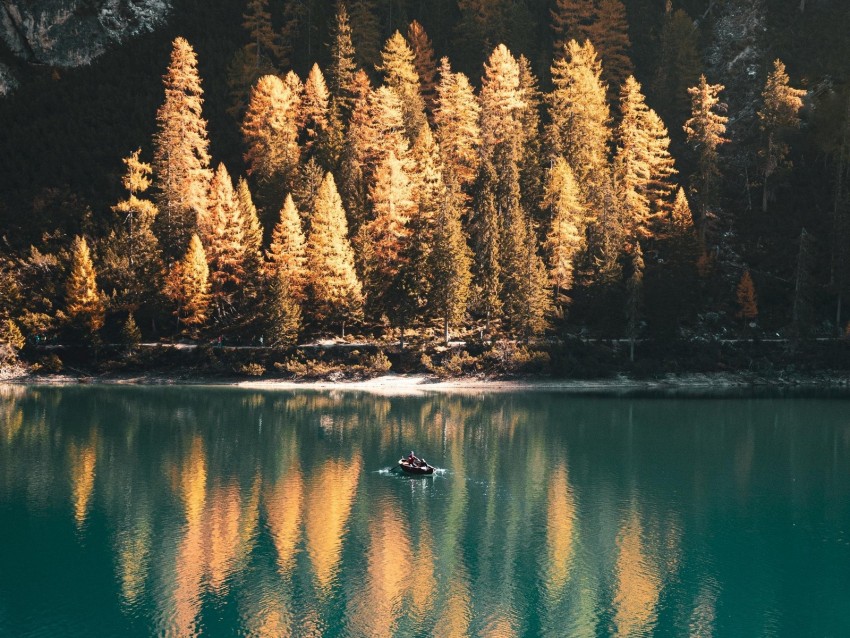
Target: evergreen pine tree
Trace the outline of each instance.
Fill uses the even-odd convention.
[[[503,219],[501,243],[502,303],[505,315],[515,333],[526,339],[541,332],[545,327],[549,298],[546,271],[537,252],[537,240],[529,219],[521,204],[517,150],[514,144],[502,143],[497,146],[494,155],[494,168],[499,176],[496,203]]]
[[[352,39],[356,52],[356,61],[362,68],[373,68],[378,62],[380,55],[380,25],[378,21],[378,14],[375,0],[350,0],[350,18],[352,33]]]
[[[685,119],[690,108],[690,102],[687,89],[697,83],[701,66],[701,57],[698,47],[699,30],[687,13],[681,9],[672,10],[672,0],[668,0],[660,38],[660,51],[656,70],[652,85],[652,96],[660,111],[667,121],[679,122]]]
[[[350,116],[354,106],[354,80],[357,69],[355,61],[355,50],[352,41],[352,32],[348,13],[345,2],[341,0],[336,0],[334,21],[331,28],[330,63],[328,67],[328,84],[334,103],[338,106],[340,120],[347,120]]]
[[[436,103],[437,71],[437,65],[432,43],[424,29],[418,21],[414,20],[410,24],[407,31],[407,40],[414,55],[413,63],[419,79],[420,91],[429,119],[432,119]]]
[[[72,251],[70,272],[66,282],[66,307],[65,312],[73,329],[79,330],[88,338],[93,338],[104,324],[105,304],[104,295],[97,286],[94,266],[92,262],[89,247],[84,237],[77,236],[74,241]]]
[[[543,195],[543,170],[541,162],[541,152],[542,148],[541,137],[540,111],[542,98],[537,79],[532,72],[530,63],[525,56],[520,56],[518,63],[520,71],[519,76],[519,87],[525,106],[520,113],[519,163],[522,206],[535,219],[540,212]]]
[[[472,279],[472,254],[463,231],[459,209],[456,203],[457,197],[446,196],[438,210],[434,220],[434,232],[427,270],[429,281],[429,304],[433,315],[443,318],[444,338],[447,345],[450,337],[450,327],[463,321],[466,313]]]
[[[607,84],[609,102],[614,102],[617,98],[620,87],[627,77],[633,73],[633,66],[629,54],[631,44],[628,33],[628,26],[625,7],[620,0],[599,0],[595,18],[587,33],[587,37],[591,40],[599,55],[602,65],[602,81]]]
[[[133,313],[129,313],[125,322],[122,327],[121,334],[123,342],[125,345],[131,348],[135,348],[141,343],[142,337],[141,333],[135,321]]]
[[[474,280],[479,290],[478,306],[485,317],[489,331],[491,320],[500,318],[502,310],[501,297],[501,252],[502,230],[501,218],[496,201],[496,194],[499,180],[492,162],[485,158],[480,164],[475,186],[473,206],[474,214],[471,226],[473,252],[475,257]]]
[[[799,113],[803,105],[802,99],[806,92],[789,86],[789,78],[785,70],[785,66],[778,58],[774,63],[774,67],[767,79],[762,95],[763,106],[758,113],[762,132],[765,138],[765,147],[761,150],[763,183],[762,211],[767,212],[768,199],[770,190],[768,184],[770,177],[791,163],[786,160],[789,149],[782,139],[782,134],[789,129],[799,128],[800,122]]]
[[[627,303],[626,308],[627,328],[630,346],[630,361],[634,362],[635,341],[640,330],[643,293],[644,267],[643,255],[639,243],[634,243],[631,264],[631,272],[627,284]]]
[[[209,168],[208,140],[205,121],[202,115],[203,92],[197,69],[197,58],[192,48],[185,39],[179,37],[174,40],[169,66],[164,77],[165,100],[156,113],[157,129],[154,138],[154,155],[153,166],[157,189],[159,214],[159,239],[167,260],[175,259],[196,228],[198,215],[206,208],[207,189],[211,175]]]
[[[270,347],[288,347],[296,345],[302,326],[302,311],[300,298],[293,291],[293,282],[282,269],[273,273],[266,302],[265,325],[265,336]]]
[[[554,5],[550,12],[551,20],[550,24],[554,39],[554,60],[564,56],[566,44],[571,40],[583,42],[587,39],[591,25],[595,17],[595,3],[587,0],[555,0]]]
[[[434,116],[436,128],[436,137],[439,144],[444,166],[452,181],[456,181],[459,187],[469,186],[475,179],[479,160],[480,131],[479,122],[480,108],[467,77],[461,73],[452,73],[448,58],[441,59],[440,82],[437,89],[438,101]]]
[[[729,140],[725,139],[727,117],[720,114],[726,110],[726,105],[720,101],[718,95],[725,88],[719,84],[708,84],[705,75],[701,75],[698,86],[687,89],[691,97],[691,117],[685,122],[684,129],[688,140],[698,157],[698,173],[694,176],[700,201],[698,228],[701,236],[704,237],[706,214],[711,203],[716,181],[720,174],[718,163],[718,147]]]
[[[306,248],[307,268],[309,275],[308,287],[311,311],[314,319],[321,323],[336,321],[341,322],[344,330],[346,320],[359,315],[362,305],[362,289],[355,271],[353,251],[347,237],[348,233],[345,213],[332,175],[327,172],[315,200]]]
[[[258,69],[264,66],[263,60],[267,59],[271,63],[279,62],[282,66],[286,66],[287,60],[281,58],[283,50],[278,41],[278,37],[273,28],[267,0],[247,0],[247,11],[243,16],[243,26],[249,35],[249,42],[246,49]]]
[[[103,252],[102,276],[105,290],[111,294],[110,306],[127,310],[136,309],[152,301],[161,286],[162,266],[158,242],[152,230],[158,212],[155,204],[142,196],[151,184],[151,166],[139,160],[140,149],[123,160],[128,170],[121,182],[130,195],[112,207],[118,218],[119,225],[107,238]]]

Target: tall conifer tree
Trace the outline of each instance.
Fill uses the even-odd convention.
[[[576,259],[585,244],[585,233],[589,218],[588,214],[582,203],[579,189],[568,163],[564,159],[559,157],[548,172],[544,202],[551,213],[551,222],[546,239],[545,247],[549,260],[550,281],[554,289],[554,296],[556,303],[560,303],[561,293],[572,286]]]
[[[478,168],[481,133],[479,125],[480,107],[467,77],[461,73],[452,73],[448,58],[441,59],[440,82],[437,89],[438,99],[437,106],[434,116],[436,127],[436,137],[439,144],[445,170],[449,172],[449,179],[462,187],[470,185],[475,179]]]
[[[520,66],[506,46],[500,44],[494,50],[485,64],[480,93],[481,111],[481,128],[483,152],[485,156],[491,156],[497,144],[504,141],[512,141],[520,136],[520,120],[522,112],[527,106],[520,87]]]
[[[350,116],[354,106],[354,79],[357,68],[355,61],[355,50],[352,40],[352,33],[348,11],[344,0],[336,0],[334,21],[331,27],[330,62],[328,69],[328,84],[334,103],[338,107],[340,119],[347,120]]]
[[[719,100],[719,93],[725,88],[719,84],[708,84],[705,75],[701,75],[698,85],[688,89],[691,99],[691,117],[685,122],[684,129],[688,139],[698,158],[698,171],[695,176],[696,188],[700,201],[698,227],[701,237],[704,237],[706,214],[711,202],[716,182],[720,175],[718,163],[718,147],[728,141],[725,137],[728,118],[722,114],[726,109],[726,105]]]
[[[307,267],[309,275],[308,286],[311,312],[318,323],[341,322],[344,335],[345,321],[359,315],[362,307],[362,289],[354,268],[354,254],[348,239],[348,231],[345,213],[332,175],[327,172],[316,198],[306,248]]]
[[[436,102],[437,72],[438,74],[437,64],[432,43],[424,29],[418,21],[414,20],[410,24],[407,31],[407,40],[414,55],[414,66],[419,77],[420,91],[428,116],[432,120]]]
[[[118,227],[109,234],[104,249],[102,273],[106,290],[112,293],[111,306],[127,310],[137,310],[140,306],[151,303],[161,286],[162,264],[158,242],[152,230],[158,212],[154,203],[143,196],[151,184],[151,166],[139,159],[140,149],[123,160],[127,170],[122,182],[129,196],[111,208],[117,215]]]
[[[633,73],[633,67],[629,54],[631,44],[628,32],[628,26],[625,7],[620,0],[599,0],[595,18],[586,35],[590,39],[597,51],[601,60],[603,72],[602,79],[608,86],[608,97],[610,102],[616,101],[621,86],[625,79]]]
[[[550,11],[551,20],[550,24],[554,39],[554,60],[564,55],[564,48],[571,39],[579,42],[583,42],[587,39],[590,27],[595,19],[595,8],[594,3],[587,0],[555,0],[554,5]]]
[[[758,113],[761,129],[765,139],[764,146],[760,153],[762,160],[763,190],[762,211],[767,212],[770,177],[790,164],[786,159],[789,150],[781,135],[789,129],[799,128],[800,124],[799,114],[803,104],[802,99],[806,92],[790,86],[784,63],[777,59],[774,63],[774,67],[767,79],[762,95],[763,106]]]
[[[383,74],[386,85],[395,92],[399,99],[403,114],[406,134],[410,141],[416,139],[422,127],[427,124],[424,111],[424,103],[420,88],[420,79],[415,66],[415,54],[399,31],[395,31],[387,41],[381,54],[382,64],[376,68]]]
[[[174,40],[169,66],[164,77],[165,99],[157,112],[157,130],[154,137],[154,153],[153,166],[158,194],[157,200],[159,211],[159,238],[167,259],[176,259],[196,228],[198,215],[206,208],[207,191],[210,178],[207,129],[202,113],[203,93],[197,69],[197,58],[192,48],[185,39],[179,37]]]
[[[269,278],[273,283],[282,275],[287,284],[287,293],[296,300],[301,302],[304,298],[308,275],[306,268],[305,240],[300,217],[292,197],[289,193],[280,212],[280,219],[273,232],[270,246],[266,254],[268,265],[267,269]]]

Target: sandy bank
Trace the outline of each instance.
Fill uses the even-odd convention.
[[[173,376],[151,373],[128,375],[81,377],[65,375],[42,376],[21,374],[0,376],[0,383],[43,385],[98,384],[106,385],[212,385],[267,390],[363,391],[373,393],[399,395],[451,392],[461,393],[535,391],[583,393],[682,390],[704,391],[708,392],[729,389],[764,388],[850,388],[850,374],[824,372],[816,375],[793,375],[768,377],[745,373],[679,374],[650,379],[635,379],[624,376],[593,380],[534,378],[502,379],[471,377],[442,380],[423,374],[390,374],[366,380],[353,381],[339,380],[303,381],[211,377],[202,375],[194,376],[183,374]]]

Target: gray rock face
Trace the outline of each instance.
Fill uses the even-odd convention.
[[[17,87],[18,83],[11,70],[8,66],[0,63],[0,97],[2,97],[13,91]]]
[[[170,8],[171,0],[0,0],[0,36],[15,55],[30,63],[64,67],[73,67],[88,64],[111,44],[122,41],[133,35],[153,30],[163,20]]]

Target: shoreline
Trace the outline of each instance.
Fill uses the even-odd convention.
[[[396,395],[438,393],[542,391],[549,392],[582,393],[606,392],[717,391],[757,389],[816,389],[831,390],[850,389],[850,373],[825,371],[821,374],[799,374],[773,377],[747,373],[703,373],[669,374],[659,378],[638,379],[622,375],[610,378],[590,379],[557,379],[541,377],[506,378],[464,377],[441,379],[427,374],[388,374],[363,380],[322,380],[248,379],[241,377],[219,377],[199,375],[191,377],[181,374],[144,373],[135,375],[106,375],[98,376],[10,374],[0,374],[0,384],[43,386],[102,385],[131,386],[215,386],[262,390],[295,391],[300,390],[323,391],[354,391]]]

